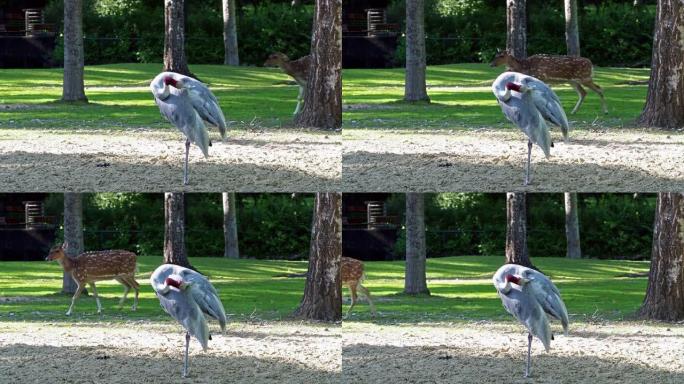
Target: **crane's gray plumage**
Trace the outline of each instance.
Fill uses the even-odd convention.
[[[553,338],[547,314],[561,321],[565,335],[567,335],[569,323],[567,310],[558,290],[554,284],[543,274],[530,268],[513,264],[506,264],[498,269],[493,278],[493,282],[502,301],[504,308],[527,328],[530,334],[541,340],[547,352],[550,348],[550,343]],[[528,361],[526,369],[526,377],[529,373],[530,348],[528,344]]]
[[[207,349],[210,336],[208,325],[205,315],[212,317],[218,321],[222,331],[225,331],[227,321],[225,312],[216,290],[204,276],[190,269],[181,266],[169,264],[163,264],[154,271],[150,278],[150,282],[164,310],[175,319],[187,330],[184,372],[183,376],[187,375],[187,360],[189,336],[195,337],[200,343],[203,349]]]
[[[569,129],[569,124],[565,113],[556,94],[544,83],[534,77],[515,72],[504,72],[492,83],[492,90],[495,95],[504,115],[524,132],[528,138],[528,158],[525,185],[529,183],[530,152],[532,143],[537,144],[543,151],[546,157],[550,157],[550,149],[553,145],[547,121],[560,127],[565,141],[567,141]]]
[[[186,136],[186,154],[184,176],[184,184],[187,184],[188,151],[190,143],[196,144],[202,151],[205,157],[208,157],[210,142],[208,132],[204,122],[214,125],[219,129],[222,139],[226,138],[226,123],[224,115],[215,96],[204,84],[193,78],[172,72],[162,72],[155,77],[150,84],[150,88],[154,96],[155,102],[158,106],[161,114]]]

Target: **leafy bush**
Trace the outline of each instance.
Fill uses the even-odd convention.
[[[428,64],[443,64],[459,62],[489,62],[498,48],[504,48],[506,44],[506,15],[505,2],[482,0],[425,0],[426,51]],[[595,65],[608,66],[646,66],[650,64],[655,6],[634,7],[630,2],[608,2],[589,4],[580,9],[579,22],[581,54],[590,58]],[[566,50],[562,2],[527,1],[528,17],[528,54],[565,54]],[[391,22],[400,23],[404,30],[405,20],[405,0],[393,0],[388,10],[388,17]],[[405,41],[402,37],[395,57],[397,64],[403,66],[405,62]]]
[[[505,253],[506,219],[506,200],[504,194],[475,194],[442,193],[425,195],[426,235],[427,253],[429,257],[461,255],[501,255]],[[650,256],[653,222],[655,211],[655,195],[605,194],[580,194],[578,203],[582,252],[585,257],[608,259],[644,259]],[[566,251],[563,194],[528,194],[528,249],[532,257],[556,256],[564,258]],[[388,214],[404,217],[405,202],[404,195],[395,195],[388,201]],[[401,229],[395,248],[396,255],[405,256],[405,230]]]
[[[121,62],[159,62],[163,59],[164,29],[164,15],[163,2],[146,0],[97,0],[84,2],[83,22],[84,34],[84,48],[86,64],[97,64]],[[237,23],[239,55],[242,64],[261,65],[272,51],[281,51],[294,58],[306,55],[309,51],[313,12],[312,6],[308,5],[293,7],[287,2],[264,2],[245,4],[238,9]],[[210,1],[186,0],[186,54],[190,63],[223,63],[224,53],[221,1],[215,0]],[[63,14],[63,1],[51,0],[45,11],[46,20],[61,27]],[[57,62],[61,62],[63,55],[63,39],[59,38],[54,57]]]
[[[313,211],[313,197],[309,195],[265,194],[238,194],[237,203],[238,239],[242,257],[280,259],[302,259],[308,257],[311,219]],[[84,195],[83,211],[85,249],[89,250],[123,248],[131,250],[141,255],[159,255],[163,253],[164,227],[163,194],[104,193]],[[223,256],[224,245],[222,200],[220,194],[186,194],[186,249],[189,256]],[[61,194],[50,195],[45,207],[49,214],[61,218],[63,210],[63,198]],[[61,227],[59,237],[63,236]]]

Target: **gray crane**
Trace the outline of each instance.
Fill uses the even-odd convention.
[[[208,157],[208,149],[211,144],[205,122],[217,126],[224,141],[226,137],[226,123],[224,115],[215,96],[202,82],[187,76],[172,72],[162,72],[155,77],[150,84],[151,91],[162,115],[186,136],[185,148],[185,158],[183,184],[188,185],[188,160],[190,144],[195,143],[202,151],[205,157]]]
[[[547,315],[560,320],[565,334],[567,336],[569,320],[565,305],[556,286],[543,274],[530,268],[514,264],[505,264],[497,270],[493,277],[493,281],[504,308],[528,329],[528,344],[527,359],[525,369],[525,377],[530,377],[531,343],[534,335],[542,342],[547,352],[550,348],[550,343],[553,337]]]
[[[199,273],[181,266],[169,264],[163,264],[154,271],[150,278],[150,282],[164,310],[181,324],[186,330],[186,340],[183,371],[182,375],[186,378],[188,371],[188,355],[190,336],[196,337],[205,352],[208,347],[208,341],[211,337],[205,315],[215,319],[219,322],[222,331],[225,332],[227,319],[223,306],[215,289],[207,279]]]
[[[504,115],[513,123],[525,133],[528,138],[528,154],[524,185],[528,186],[530,179],[531,150],[533,143],[538,145],[544,152],[546,157],[550,157],[550,149],[553,145],[547,121],[560,127],[565,141],[568,139],[569,124],[565,113],[557,96],[548,85],[534,77],[515,72],[504,72],[492,83],[492,90],[495,95]]]

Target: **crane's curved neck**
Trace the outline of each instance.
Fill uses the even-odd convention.
[[[170,85],[166,84],[162,79],[160,86],[157,87],[157,93],[156,95],[158,99],[164,100],[169,97],[170,93]]]
[[[505,294],[507,294],[511,289],[511,282],[509,281],[505,281],[503,282],[499,281],[497,285],[497,290],[502,293]]]
[[[500,95],[500,99],[505,102],[509,100],[511,97],[511,91],[509,88],[505,87],[504,90],[504,92],[500,92],[499,95]]]

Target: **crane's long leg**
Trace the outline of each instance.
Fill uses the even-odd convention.
[[[531,152],[533,144],[529,139],[528,141],[528,148],[527,161],[525,179],[524,184],[526,187],[529,183],[530,177],[531,157]]]
[[[187,377],[188,369],[188,355],[189,349],[190,335],[187,331],[186,334],[186,338],[185,336],[186,341],[183,370],[182,377],[185,378]]]
[[[186,149],[185,153],[184,174],[183,181],[184,185],[188,185],[188,165],[189,151],[190,145],[191,143],[189,139],[186,139],[185,148]]]
[[[530,372],[531,358],[531,345],[532,339],[533,337],[531,333],[528,333],[528,345],[527,358],[525,372],[525,378],[529,377]]]

